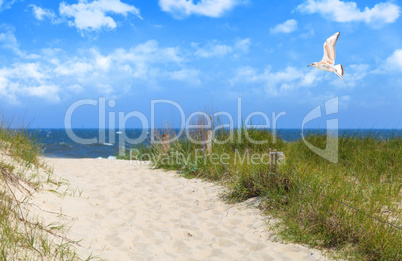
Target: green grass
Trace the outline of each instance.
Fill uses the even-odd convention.
[[[180,140],[171,144],[168,151],[161,145],[155,144],[151,147],[141,149],[136,159],[149,158],[156,167],[171,170],[178,170],[188,178],[197,177],[220,182],[229,188],[225,198],[232,202],[242,201],[252,197],[261,196],[264,200],[264,211],[282,220],[277,229],[284,239],[326,249],[337,249],[336,254],[350,259],[367,260],[402,260],[402,195],[401,191],[402,181],[402,137],[395,137],[385,140],[379,140],[373,137],[343,136],[339,137],[339,162],[332,163],[318,156],[307,147],[302,140],[287,143],[279,139],[274,140],[271,132],[264,130],[247,130],[235,131],[232,141],[221,144],[214,143],[211,153],[202,153],[202,145],[197,145],[185,140]],[[262,156],[274,150],[284,152],[286,157],[285,164],[272,167],[257,160],[252,161],[251,156]],[[319,148],[326,148],[326,136],[318,134],[306,136],[307,141]],[[215,136],[216,140],[221,141],[232,138],[228,131],[222,131]],[[268,141],[261,145],[254,144],[245,137],[247,133],[253,140]],[[215,159],[220,158],[225,159],[220,162]],[[250,158],[243,157],[248,154]]]
[[[75,253],[75,243],[64,237],[64,227],[60,225],[47,227],[36,221],[33,217],[29,217],[27,212],[22,210],[29,202],[29,195],[22,199],[16,197],[15,191],[20,190],[20,192],[29,194],[29,191],[39,191],[42,187],[41,182],[46,182],[57,183],[52,179],[50,170],[48,170],[48,176],[46,180],[42,181],[38,176],[39,170],[47,169],[45,165],[39,158],[42,151],[40,144],[34,136],[28,133],[27,128],[10,128],[16,125],[5,121],[3,116],[0,117],[0,165],[0,260],[83,260]]]

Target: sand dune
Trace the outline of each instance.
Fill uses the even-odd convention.
[[[55,193],[41,192],[33,198],[34,203],[43,210],[62,213],[66,216],[60,216],[47,212],[43,212],[45,222],[53,222],[62,219],[71,226],[67,236],[71,239],[80,241],[79,253],[84,256],[92,254],[107,260],[326,260],[319,251],[297,245],[276,243],[270,240],[270,234],[264,221],[264,217],[257,208],[247,207],[245,203],[232,205],[223,203],[219,198],[220,187],[197,179],[189,180],[178,176],[173,172],[150,169],[146,164],[130,165],[128,161],[97,159],[61,159],[47,158],[46,160],[50,166],[54,166],[54,174],[63,178],[68,179],[71,183],[64,197],[57,196]]]

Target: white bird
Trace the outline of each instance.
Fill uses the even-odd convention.
[[[324,53],[322,60],[319,62],[314,62],[310,65],[307,66],[313,66],[317,68],[317,69],[321,69],[329,72],[333,72],[340,78],[344,81],[345,80],[341,77],[344,75],[344,71],[342,65],[340,64],[334,66],[335,62],[336,53],[335,50],[335,46],[337,41],[340,34],[341,33],[337,32],[327,39],[323,45]]]

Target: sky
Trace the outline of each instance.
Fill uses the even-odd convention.
[[[232,118],[235,124],[242,121],[279,128],[301,128],[309,112],[319,106],[321,116],[309,121],[304,127],[325,128],[329,119],[337,119],[340,128],[402,128],[402,35],[401,2],[396,0],[373,1],[309,0],[290,1],[270,0],[121,0],[0,0],[0,112],[7,118],[22,118],[34,128],[53,128],[140,127],[158,126],[166,122],[173,125],[189,120],[196,111],[223,112],[220,117],[224,123]],[[336,32],[341,32],[336,47],[336,64],[343,64],[345,83],[333,73],[306,66],[322,59],[324,41]],[[325,108],[334,102],[337,101],[335,109]]]

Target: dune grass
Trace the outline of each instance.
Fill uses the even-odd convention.
[[[51,173],[41,161],[39,157],[42,151],[40,144],[34,136],[28,132],[27,128],[15,128],[16,125],[9,122],[0,117],[0,212],[0,260],[83,260],[77,256],[75,249],[75,243],[64,237],[63,225],[55,225],[47,226],[35,220],[35,217],[29,216],[25,208],[29,203],[30,194],[41,189],[43,182],[57,182],[51,178]],[[39,178],[39,171],[45,171],[48,176],[43,179]]]
[[[274,137],[269,130],[243,129],[233,133],[223,130],[216,133],[212,151],[208,153],[202,150],[202,145],[195,144],[187,139],[181,139],[170,144],[169,150],[164,145],[154,144],[148,148],[137,149],[133,155],[140,160],[152,160],[154,167],[172,170],[179,170],[185,177],[196,177],[220,182],[229,188],[225,198],[232,202],[242,201],[255,196],[262,197],[264,201],[263,208],[268,214],[281,219],[277,229],[284,239],[326,249],[336,250],[337,255],[344,258],[362,260],[402,260],[402,248],[402,136],[380,140],[372,136],[362,137],[350,135],[338,137],[339,151],[339,159],[337,163],[332,163],[322,158],[309,149],[302,140],[288,143]],[[282,151],[286,157],[284,164],[270,166],[267,162],[269,151]],[[305,139],[315,146],[323,149],[326,145],[326,136],[322,134],[311,134]],[[263,144],[254,144],[247,136],[256,141],[267,141]],[[195,138],[199,139],[204,134],[198,133]],[[217,143],[227,140],[221,144]]]

